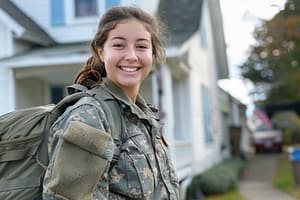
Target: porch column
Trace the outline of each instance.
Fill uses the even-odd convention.
[[[3,68],[0,67],[0,114],[3,114],[7,112],[13,111],[15,108],[15,79],[13,69],[9,69]]]
[[[163,133],[166,138],[169,145],[169,152],[170,156],[173,160],[177,159],[175,157],[175,147],[174,126],[174,121],[173,100],[172,81],[172,77],[169,69],[168,66],[164,65],[162,66],[161,67],[162,86],[161,97],[161,104],[163,114],[162,119],[164,123],[163,129]]]

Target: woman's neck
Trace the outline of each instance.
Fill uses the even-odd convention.
[[[124,87],[121,88],[126,95],[127,95],[129,99],[132,103],[136,103],[136,101],[138,94],[139,90],[139,86],[135,86],[137,87],[124,88]]]

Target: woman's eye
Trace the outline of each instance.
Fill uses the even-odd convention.
[[[137,45],[137,48],[142,49],[147,49],[149,47],[146,45]]]
[[[120,48],[124,47],[124,45],[122,44],[113,44],[113,47]]]

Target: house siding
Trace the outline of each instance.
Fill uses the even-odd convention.
[[[3,23],[2,24],[0,20],[0,45],[0,58],[6,57],[12,55],[13,53],[13,46],[12,33],[10,29]]]
[[[49,33],[50,36],[59,43],[88,42],[94,35],[96,31],[97,25],[99,18],[102,14],[102,12],[99,13],[99,16],[92,19],[79,21],[74,21],[73,17],[71,16],[73,12],[71,6],[73,5],[72,0],[42,0],[38,1],[34,0],[10,0],[13,2],[38,24]],[[135,1],[129,0],[120,0],[118,4],[125,5],[132,5],[136,4],[147,10],[151,14],[155,14],[158,4],[159,0],[153,0],[150,2],[146,0]],[[51,1],[57,1],[59,5],[64,5],[65,9],[63,10],[59,9],[60,13],[58,17],[64,15],[64,23],[58,23],[53,26],[51,18]],[[104,5],[105,0],[99,0],[100,3],[99,6]],[[34,8],[34,12],[32,12],[32,8]],[[118,3],[117,1],[113,3]],[[104,11],[104,9],[101,10]]]
[[[14,71],[11,69],[6,69],[2,67],[0,67],[0,89],[1,93],[0,104],[0,114],[3,114],[7,112],[15,110],[16,106],[15,105],[16,100],[15,95],[15,82]]]

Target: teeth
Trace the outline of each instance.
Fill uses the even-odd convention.
[[[129,72],[133,72],[138,70],[138,68],[134,68],[122,67],[121,69],[124,71]]]

